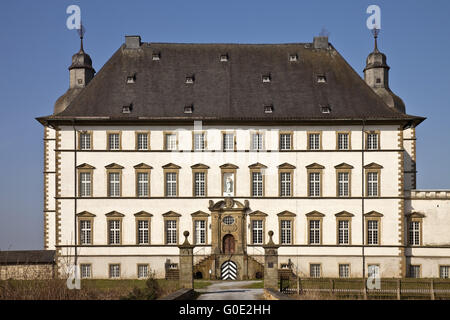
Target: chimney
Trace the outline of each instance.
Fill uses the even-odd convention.
[[[317,36],[319,37],[314,37],[314,40],[313,45],[314,49],[328,49],[328,36]]]
[[[141,37],[139,36],[125,36],[125,45],[127,49],[136,49],[140,48],[141,44]]]

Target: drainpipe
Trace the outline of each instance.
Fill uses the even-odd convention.
[[[77,188],[77,145],[76,143],[77,137],[75,125],[75,121],[73,118],[72,122],[74,137],[74,245],[75,243],[74,250],[74,256],[75,274],[76,279],[77,277],[77,265],[78,261],[77,242]]]
[[[364,150],[365,152],[364,145],[365,121],[366,120],[362,119],[362,123],[361,140],[362,143],[361,148],[362,152],[361,153],[362,158],[361,159],[362,163],[361,168],[361,200],[362,198],[361,207],[361,214],[362,220],[361,224],[362,236],[362,275],[364,283],[364,290],[366,290],[365,277],[365,232],[364,209],[364,204],[365,196],[364,191],[365,182],[364,184],[365,179],[364,172]]]

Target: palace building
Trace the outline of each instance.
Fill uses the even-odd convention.
[[[315,37],[313,43],[267,44],[202,44],[144,43],[139,36],[126,36],[125,42],[95,75],[90,56],[82,48],[73,57],[69,68],[70,84],[68,91],[56,101],[53,114],[36,119],[44,126],[44,236],[45,250],[55,250],[59,276],[64,277],[68,265],[79,264],[82,278],[145,278],[153,271],[159,278],[177,277],[179,265],[179,245],[184,242],[183,231],[190,231],[189,242],[194,245],[194,268],[197,277],[236,279],[259,278],[263,273],[263,245],[269,241],[268,231],[274,231],[273,241],[279,246],[279,269],[288,269],[302,277],[360,277],[376,274],[382,277],[448,277],[450,270],[450,190],[421,191],[416,189],[416,127],[426,118],[407,114],[404,102],[389,89],[389,68],[385,56],[377,47],[369,54],[363,80],[324,36]]]

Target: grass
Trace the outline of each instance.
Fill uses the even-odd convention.
[[[256,282],[252,282],[252,283],[242,287],[242,288],[249,289],[263,289],[264,287],[264,282],[262,281],[254,281]]]
[[[203,289],[207,287],[212,284],[212,282],[203,280],[195,280],[194,283],[194,289]]]

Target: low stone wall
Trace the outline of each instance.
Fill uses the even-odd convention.
[[[292,300],[294,299],[288,296],[273,289],[267,288],[269,289],[264,289],[264,294],[265,300]]]
[[[194,290],[192,289],[181,289],[179,290],[174,292],[166,296],[159,299],[157,300],[195,300],[196,295]]]
[[[14,279],[17,280],[41,280],[50,279],[54,278],[55,273],[54,265],[48,264],[15,264],[13,265],[0,265],[0,280]]]

